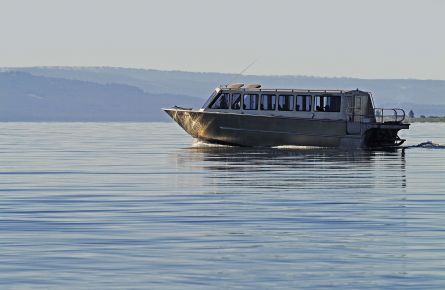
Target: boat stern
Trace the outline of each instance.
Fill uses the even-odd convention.
[[[366,147],[371,148],[397,147],[403,144],[407,140],[402,139],[398,136],[398,132],[403,129],[409,129],[410,124],[398,122],[391,123],[387,122],[388,123],[377,123],[370,125],[368,129],[364,132],[364,143]]]

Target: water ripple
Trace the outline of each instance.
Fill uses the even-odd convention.
[[[2,123],[0,129],[0,288],[5,289],[148,289],[325,289],[445,289],[445,194],[445,151],[420,148],[390,152],[356,151],[351,152],[317,148],[282,148],[262,149],[193,145],[191,139],[174,124],[150,123]],[[407,134],[408,146],[418,144],[433,137],[434,142],[445,145],[444,124],[414,124]]]

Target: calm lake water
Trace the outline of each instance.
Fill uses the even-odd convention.
[[[248,149],[244,148],[192,146],[192,139],[174,123],[0,123],[0,289],[325,289],[445,289],[445,149],[414,148],[392,152],[343,151],[322,149]],[[431,140],[445,145],[445,124],[414,124],[409,132],[403,134],[409,145]]]

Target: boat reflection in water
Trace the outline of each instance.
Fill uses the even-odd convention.
[[[371,188],[379,190],[383,188],[406,188],[405,159],[404,155],[400,150],[386,151],[374,151],[360,150],[348,151],[325,148],[295,147],[289,146],[274,148],[244,148],[233,146],[218,146],[199,142],[191,148],[183,149],[176,156],[178,166],[205,172],[205,180],[196,181],[199,183],[211,181],[215,186],[223,188],[231,188],[236,192],[241,193],[246,190],[260,192],[264,192],[284,190],[297,192],[309,192],[315,190],[327,193],[334,190],[346,193],[356,194],[360,191],[369,192]],[[198,175],[201,179],[204,175]]]

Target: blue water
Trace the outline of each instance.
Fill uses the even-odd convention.
[[[445,150],[416,148],[393,152],[342,151],[327,149],[254,149],[192,145],[192,139],[173,123],[0,123],[0,289],[326,289],[445,289]],[[445,145],[445,124],[415,124],[404,136],[410,146],[428,140]]]

